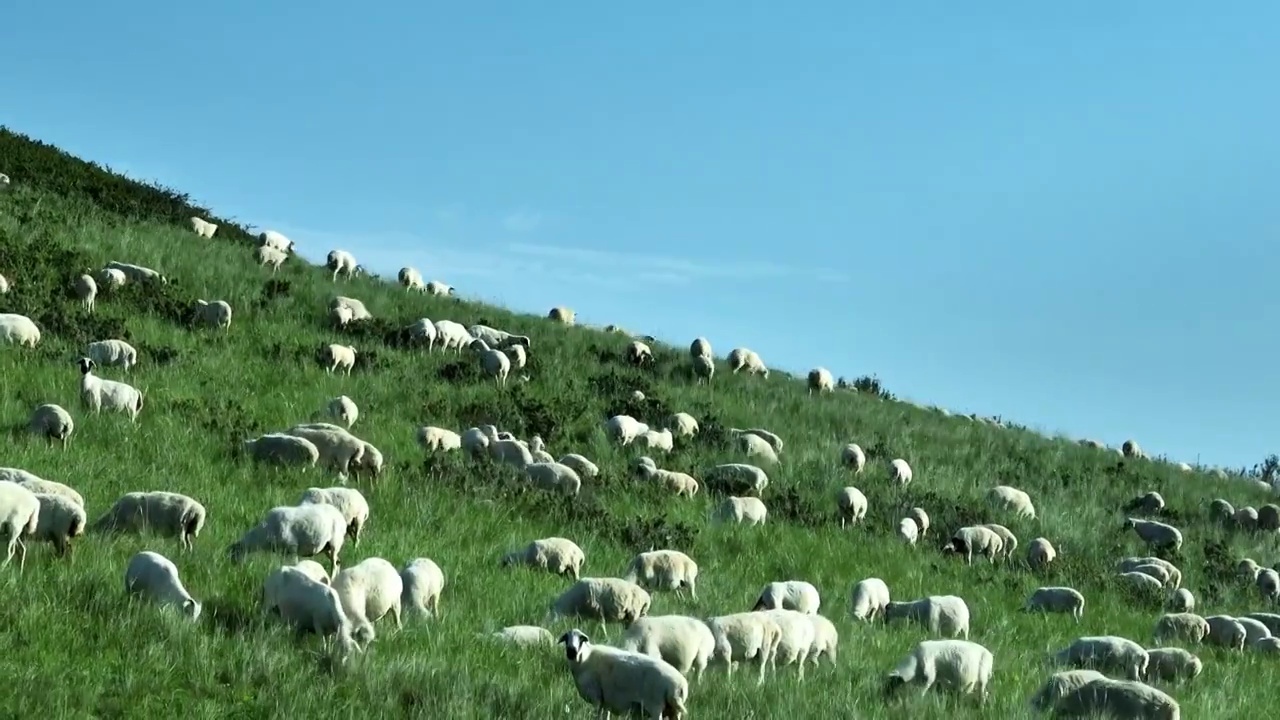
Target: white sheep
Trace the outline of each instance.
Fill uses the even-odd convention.
[[[421,557],[410,561],[400,571],[403,587],[401,605],[404,610],[424,615],[439,616],[439,604],[441,595],[445,585],[445,577],[439,565],[429,558]]]
[[[1248,631],[1236,618],[1224,615],[1212,615],[1204,618],[1209,627],[1209,634],[1205,640],[1211,644],[1235,650],[1243,650],[1248,636]]]
[[[649,431],[649,426],[628,415],[616,415],[605,421],[604,428],[606,435],[611,439],[616,440],[621,446],[627,446],[645,433]]]
[[[474,339],[470,334],[465,326],[451,320],[439,320],[435,322],[436,336],[443,350],[453,349],[459,355],[463,347],[471,344]]]
[[[856,443],[850,443],[845,445],[841,452],[841,460],[842,464],[853,469],[855,474],[861,473],[865,466],[866,460],[866,455],[862,448]]]
[[[1148,667],[1143,680],[1155,679],[1167,682],[1183,681],[1193,679],[1201,674],[1203,670],[1203,664],[1199,657],[1182,648],[1171,647],[1169,648],[1151,648],[1147,649],[1149,660]]]
[[[849,525],[855,525],[865,518],[868,508],[868,502],[866,497],[858,488],[851,486],[843,487],[837,494],[836,502],[840,523],[842,529]]]
[[[23,536],[33,536],[37,532],[41,503],[35,493],[13,482],[3,481],[0,485],[0,532],[4,533],[7,544],[6,558],[2,566],[7,566],[12,560],[16,551],[19,558],[20,573],[25,570],[26,545]]]
[[[683,412],[678,412],[671,415],[667,422],[668,427],[674,429],[674,434],[682,438],[695,436],[699,431],[699,425],[696,419],[690,414]]]
[[[207,325],[221,329],[226,329],[231,326],[232,316],[232,308],[227,302],[220,300],[209,302],[202,299],[196,299],[195,311],[199,320]]]
[[[0,275],[0,295],[9,293],[10,288],[10,284],[8,280],[2,275]]]
[[[346,534],[353,542],[355,547],[359,547],[361,532],[369,520],[370,509],[367,501],[361,492],[354,488],[337,486],[328,488],[313,487],[306,489],[297,505],[316,504],[326,504],[334,506],[342,513],[346,526]]]
[[[416,268],[409,266],[405,266],[400,269],[397,276],[399,283],[405,287],[406,292],[416,290],[422,293],[426,293],[426,288],[425,283],[421,274]]]
[[[653,450],[657,450],[665,452],[671,452],[674,448],[674,439],[673,434],[670,429],[665,428],[659,431],[650,429],[641,435],[638,439],[643,447]]]
[[[1271,568],[1261,569],[1258,575],[1255,582],[1261,596],[1266,600],[1274,602],[1280,597],[1280,574]]]
[[[919,527],[913,518],[906,517],[899,520],[898,535],[906,544],[913,546],[917,543],[919,536]]]
[[[1138,568],[1147,565],[1156,565],[1165,569],[1169,574],[1168,584],[1175,589],[1181,585],[1181,572],[1175,565],[1164,559],[1152,556],[1146,557],[1127,557],[1117,562],[1116,567],[1117,571],[1122,572],[1134,571]]]
[[[673,666],[683,675],[688,676],[695,668],[700,681],[716,648],[716,639],[707,624],[698,618],[676,615],[650,616],[638,619],[626,630],[620,643],[621,649],[661,659]]]
[[[178,537],[184,550],[191,551],[195,540],[204,526],[207,514],[204,506],[193,498],[183,494],[161,491],[129,492],[119,498],[110,509],[96,520],[91,527],[93,532],[114,533],[140,533],[148,531],[160,537]]]
[[[329,417],[336,419],[343,423],[347,429],[351,428],[359,418],[359,409],[355,402],[349,397],[345,395],[341,395],[330,400],[326,406],[326,411]]]
[[[528,362],[528,352],[524,345],[514,344],[502,350],[508,356],[512,365],[512,368],[517,370],[525,368]]]
[[[919,642],[908,656],[904,658],[886,680],[885,690],[891,692],[904,685],[915,684],[921,686],[921,696],[925,695],[937,682],[962,694],[977,694],[981,703],[985,703],[993,671],[994,659],[991,651],[979,644],[965,640],[946,639],[942,640],[926,640]]]
[[[543,646],[554,646],[556,642],[555,636],[548,630],[540,626],[526,625],[515,625],[506,627],[488,634],[493,639],[522,649]]]
[[[366,451],[369,445],[355,436],[336,426],[330,429],[299,425],[286,430],[283,434],[305,439],[316,447],[320,461],[337,472],[340,477],[345,477],[353,466],[363,462]]]
[[[1255,646],[1262,641],[1272,637],[1271,632],[1265,623],[1255,619],[1244,616],[1235,618],[1236,622],[1240,624],[1246,631],[1246,646]]]
[[[457,433],[448,429],[431,426],[419,427],[416,433],[417,443],[427,451],[446,451],[459,449],[462,444],[462,437]]]
[[[127,564],[124,581],[126,593],[135,596],[143,597],[162,606],[174,606],[193,621],[198,620],[202,609],[201,604],[192,597],[183,585],[177,568],[172,561],[160,554],[150,551],[143,551],[134,555]]]
[[[103,287],[112,292],[128,283],[128,278],[123,271],[113,268],[103,268],[98,273],[97,280]]]
[[[28,431],[45,438],[51,443],[57,441],[65,448],[74,430],[75,426],[71,416],[64,408],[55,404],[44,404],[35,408],[28,421]]]
[[[7,481],[21,486],[36,494],[53,494],[62,495],[74,501],[84,507],[84,501],[82,496],[72,488],[62,483],[43,479],[27,471],[16,468],[0,468],[0,481]]]
[[[715,370],[714,359],[710,356],[696,356],[692,360],[693,373],[698,383],[710,383],[714,376]]]
[[[85,306],[87,313],[93,313],[95,308],[96,299],[98,292],[97,282],[90,274],[82,274],[75,281],[73,285],[73,295]]]
[[[1165,508],[1166,504],[1160,492],[1150,491],[1136,497],[1131,500],[1122,507],[1122,510],[1126,512],[1138,512],[1143,514],[1152,515],[1157,514]]]
[[[612,577],[586,577],[580,579],[551,602],[549,609],[549,617],[574,617],[594,619],[603,625],[608,622],[620,622],[627,625],[648,614],[652,599],[648,592],[635,583]]]
[[[1106,717],[1129,718],[1136,720],[1181,720],[1180,707],[1176,700],[1162,691],[1135,680],[1120,680],[1104,677],[1089,682],[1067,693],[1055,704],[1053,709],[1054,717]]]
[[[1103,673],[1122,674],[1131,679],[1139,679],[1146,671],[1149,660],[1146,650],[1131,640],[1117,636],[1088,636],[1078,638],[1067,647],[1051,656],[1056,664],[1096,670]]]
[[[907,461],[901,458],[896,458],[890,462],[890,480],[901,486],[904,486],[911,483],[913,479],[913,471]]]
[[[719,490],[741,495],[753,494],[759,497],[769,484],[769,478],[763,469],[754,465],[742,463],[729,463],[715,466],[703,472],[704,482],[710,487],[715,487]]]
[[[613,712],[621,714],[639,710],[645,717],[682,719],[686,717],[686,703],[688,695],[688,682],[678,670],[662,659],[606,646],[593,645],[587,635],[575,628],[561,636],[559,642],[565,644],[569,668],[580,696],[597,709],[597,717],[602,718]]]
[[[581,479],[573,468],[556,462],[532,462],[524,465],[524,470],[534,487],[543,490],[551,491],[570,496],[576,496],[582,487]]]
[[[284,565],[275,569],[270,572],[264,582],[262,597],[262,610],[264,614],[281,614],[280,605],[291,584],[288,575],[292,572],[301,573],[315,582],[326,585],[331,584],[331,578],[327,570],[317,562],[310,560],[301,560],[293,565]]]
[[[427,293],[434,296],[450,296],[455,294],[455,288],[442,282],[434,280],[427,283]]]
[[[336,327],[344,327],[354,320],[354,315],[350,307],[343,306],[329,309],[329,318]]]
[[[1084,612],[1085,598],[1078,590],[1070,587],[1053,586],[1055,587],[1040,587],[1031,594],[1022,609],[1027,612],[1036,611],[1050,613],[1070,613],[1078,624],[1081,620]]]
[[[885,606],[884,617],[886,622],[902,619],[924,626],[932,633],[945,636],[967,638],[969,633],[970,613],[968,606],[962,598],[952,595],[930,596],[910,601],[891,601]]]
[[[988,558],[993,565],[1004,549],[1004,543],[1001,537],[993,530],[984,526],[966,526],[957,530],[942,548],[943,553],[953,552],[963,556],[968,564],[972,564],[972,560],[975,553]]]
[[[823,367],[818,367],[809,371],[807,378],[808,394],[813,395],[816,391],[820,394],[824,392],[828,393],[833,392],[835,387],[834,380],[830,371]]]
[[[138,363],[138,351],[126,341],[118,339],[109,339],[89,343],[86,347],[85,355],[91,359],[97,364],[104,367],[119,366],[126,372]]]
[[[1273,636],[1280,636],[1280,614],[1261,612],[1254,612],[1243,616],[1260,622],[1269,629]]]
[[[358,321],[368,320],[373,318],[372,314],[366,307],[362,301],[354,298],[343,296],[336,296],[331,299],[328,307],[330,311],[343,307],[348,308],[351,312],[351,320]]]
[[[295,247],[295,242],[291,240],[281,233],[273,230],[268,230],[259,234],[258,239],[258,247],[269,247],[287,253],[293,252]]]
[[[1019,544],[1015,535],[1006,527],[1002,525],[992,523],[988,523],[977,526],[993,531],[1001,540],[1003,546],[998,556],[1002,559],[1007,559],[1011,557],[1016,550]]]
[[[879,578],[872,577],[862,580],[855,584],[851,591],[850,611],[854,618],[863,621],[870,621],[883,614],[891,600],[889,589],[886,583]]]
[[[87,524],[87,519],[83,504],[62,494],[46,493],[35,493],[40,505],[36,531],[32,534],[36,540],[49,542],[54,545],[58,557],[69,555],[72,551],[72,539],[83,535]]]
[[[1094,670],[1081,669],[1060,671],[1053,673],[1032,697],[1029,703],[1033,709],[1045,712],[1049,711],[1062,697],[1087,683],[1106,676]]]
[[[783,582],[771,582],[763,587],[752,610],[755,611],[779,608],[793,610],[806,614],[816,614],[820,606],[820,597],[818,591],[810,582],[792,580]]]
[[[560,463],[574,469],[581,477],[597,477],[600,473],[598,466],[582,455],[572,453],[562,457],[557,461]]]
[[[335,283],[340,273],[345,275],[349,281],[356,273],[358,266],[356,261],[353,255],[345,250],[336,249],[330,251],[326,258],[326,267],[333,271],[332,279]]]
[[[470,349],[478,356],[481,366],[485,374],[495,379],[499,385],[505,385],[511,368],[510,358],[502,350],[491,349],[487,343],[480,339],[475,339],[469,344]]]
[[[341,510],[329,504],[308,504],[297,506],[280,506],[270,509],[261,521],[228,547],[228,555],[234,563],[241,563],[250,552],[273,552],[293,555],[299,558],[323,554],[328,557],[335,575],[340,564],[339,555],[346,537],[347,524]]]
[[[716,641],[712,659],[726,664],[728,673],[732,675],[735,663],[755,660],[758,666],[757,686],[763,683],[766,667],[771,665],[782,639],[782,630],[777,621],[767,614],[754,612],[746,612],[708,618],[706,623]]]
[[[807,616],[813,626],[814,636],[807,658],[816,666],[823,656],[827,657],[833,667],[836,663],[838,654],[839,632],[831,620],[819,614],[812,614]]]
[[[754,611],[772,618],[781,628],[781,638],[771,662],[775,667],[779,658],[783,665],[796,664],[798,679],[803,680],[806,662],[815,644],[816,631],[810,615],[790,609],[777,608]]]
[[[1185,588],[1179,588],[1170,593],[1165,608],[1171,612],[1191,612],[1196,606],[1195,599],[1192,593]]]
[[[924,509],[919,507],[913,507],[907,512],[907,517],[915,521],[918,529],[920,537],[925,537],[931,525],[930,518]]]
[[[628,362],[635,365],[647,364],[652,364],[654,360],[652,350],[648,344],[637,340],[632,340],[627,346],[625,350],[625,356]]]
[[[1133,529],[1141,539],[1154,549],[1168,548],[1177,553],[1183,542],[1182,534],[1177,528],[1161,522],[1130,517],[1125,520],[1124,529]]]
[[[1027,551],[1027,561],[1029,566],[1034,569],[1043,569],[1053,562],[1056,558],[1057,553],[1051,542],[1045,538],[1041,537],[1035,539],[1028,544]]]
[[[573,310],[562,306],[552,307],[548,314],[548,319],[568,325],[574,325],[576,321],[576,315]]]
[[[507,553],[502,557],[500,564],[504,567],[518,564],[545,570],[558,575],[568,575],[576,581],[580,576],[581,568],[585,561],[585,554],[579,546],[569,539],[558,537],[550,537],[533,541],[521,548]]]
[[[673,550],[654,550],[637,554],[629,564],[622,577],[626,581],[636,583],[649,590],[674,590],[678,594],[682,594],[683,589],[688,588],[691,596],[696,599],[696,582],[698,574],[698,564],[684,552]]]
[[[34,348],[39,344],[41,337],[40,330],[30,318],[23,315],[7,313],[0,313],[0,341],[11,343],[30,348]]]
[[[168,280],[162,274],[155,270],[134,264],[113,261],[106,264],[105,269],[114,270],[118,270],[122,273],[132,282],[140,283],[153,280],[158,281],[162,284],[167,284]]]
[[[1135,593],[1140,597],[1154,598],[1160,596],[1162,589],[1162,585],[1159,580],[1141,572],[1127,572],[1118,574],[1119,579],[1131,592]]]
[[[288,258],[288,253],[272,247],[263,246],[255,249],[255,258],[259,266],[271,266],[274,275]]]
[[[698,337],[690,344],[690,354],[691,358],[706,357],[713,357],[712,347],[709,341],[703,337]]]
[[[402,629],[401,604],[404,587],[402,578],[394,566],[383,558],[371,557],[349,567],[345,567],[333,576],[331,586],[340,599],[343,609],[353,626],[352,635],[356,641],[366,646],[376,637],[373,623],[390,614],[394,621],[397,629]]]
[[[769,375],[769,371],[760,357],[755,351],[744,347],[732,349],[726,358],[732,372],[736,374],[741,370],[745,370],[752,375],[761,374],[766,380]]]
[[[286,466],[291,465],[299,465],[303,467],[314,467],[319,459],[320,453],[315,444],[304,438],[281,433],[271,433],[242,442],[243,450],[254,462]]]
[[[139,390],[123,382],[109,380],[96,376],[92,371],[96,364],[92,359],[83,356],[77,362],[82,374],[80,385],[80,394],[82,401],[87,408],[96,414],[104,408],[130,414],[131,421],[135,422],[144,405],[144,397]]]
[[[320,582],[293,565],[280,568],[280,577],[271,597],[283,620],[296,628],[299,634],[313,632],[325,639],[334,638],[333,650],[339,662],[345,662],[353,652],[363,651],[353,637],[353,624],[347,616],[337,592],[328,584]]]
[[[634,467],[637,474],[644,480],[660,485],[677,496],[692,498],[697,494],[700,486],[696,479],[685,473],[658,468],[651,458],[646,457],[639,458]]]
[[[758,497],[737,497],[731,496],[724,499],[713,512],[713,521],[717,523],[732,522],[736,524],[747,524],[753,526],[765,523],[767,518],[767,509],[765,505]]]
[[[987,500],[994,507],[1012,512],[1019,517],[1031,519],[1036,518],[1036,512],[1030,496],[1024,491],[1010,486],[999,485],[990,489],[987,494]]]
[[[1125,457],[1139,459],[1145,457],[1145,454],[1136,441],[1130,439],[1125,441],[1120,449],[1121,454]]]
[[[736,436],[744,434],[754,435],[766,441],[777,455],[783,451],[784,445],[784,441],[776,434],[763,428],[754,428],[746,429],[730,428],[729,432]]]
[[[767,441],[757,435],[749,433],[744,433],[737,436],[739,445],[748,459],[754,459],[770,464],[777,464],[779,460],[775,450]]]
[[[1172,575],[1166,567],[1154,564],[1143,564],[1135,567],[1130,571],[1142,574],[1146,574],[1159,582],[1163,586],[1171,582]]]

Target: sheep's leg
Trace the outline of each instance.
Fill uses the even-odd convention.
[[[426,603],[430,610],[432,617],[439,617],[439,607],[440,595],[436,594],[429,597]]]
[[[25,560],[27,552],[26,546],[20,535],[16,537],[20,569],[20,574],[24,573],[25,569]]]
[[[15,546],[18,538],[16,533],[9,536],[7,544],[7,556],[3,564],[0,564],[0,568],[9,565],[12,560],[15,553]]]

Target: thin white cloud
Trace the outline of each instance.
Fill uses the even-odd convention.
[[[533,257],[555,258],[560,263],[591,267],[607,272],[623,269],[662,278],[666,282],[686,282],[694,278],[747,280],[788,277],[812,278],[828,282],[841,282],[847,279],[844,275],[826,269],[802,267],[776,262],[741,261],[729,259],[718,262],[701,262],[680,258],[639,253],[607,251],[542,244],[510,243],[505,247],[513,253]]]
[[[538,228],[542,222],[542,218],[541,214],[525,209],[521,209],[507,215],[502,222],[504,228],[509,231],[515,233],[523,233],[530,232]]]

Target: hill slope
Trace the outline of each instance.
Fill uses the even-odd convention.
[[[0,156],[14,186],[0,201],[0,271],[13,285],[0,310],[33,316],[45,335],[35,351],[0,345],[0,421],[20,429],[34,406],[51,401],[72,410],[78,429],[65,452],[16,430],[0,461],[70,485],[84,494],[91,520],[127,491],[163,489],[190,494],[209,508],[209,519],[192,552],[183,555],[175,541],[151,537],[82,538],[73,562],[57,560],[46,545],[34,545],[23,576],[14,564],[0,573],[0,670],[26,687],[2,700],[5,712],[114,717],[181,711],[200,716],[375,712],[467,718],[589,716],[557,652],[517,654],[475,640],[478,632],[542,620],[548,602],[569,584],[561,577],[499,568],[498,556],[535,538],[557,535],[574,538],[588,553],[584,576],[618,576],[635,552],[665,547],[688,551],[701,565],[698,600],[656,592],[651,614],[713,615],[748,610],[764,582],[795,578],[814,582],[843,639],[837,667],[815,670],[798,686],[789,668],[757,689],[748,672],[728,679],[719,669],[691,687],[692,718],[861,716],[878,708],[881,677],[926,634],[916,627],[855,625],[847,619],[848,589],[862,577],[883,577],[897,599],[958,593],[974,612],[971,637],[994,651],[997,675],[987,710],[913,698],[917,717],[1025,717],[1025,701],[1048,673],[1043,657],[1080,635],[1119,634],[1147,643],[1159,604],[1126,595],[1110,575],[1117,558],[1144,553],[1118,507],[1140,491],[1160,490],[1187,541],[1176,558],[1205,615],[1264,609],[1253,588],[1229,578],[1232,557],[1274,562],[1274,537],[1228,532],[1206,517],[1207,500],[1220,495],[1238,506],[1269,502],[1258,488],[1010,429],[1003,429],[853,392],[811,398],[796,378],[733,376],[722,363],[710,388],[691,381],[685,348],[655,346],[656,365],[638,370],[622,362],[626,338],[460,301],[422,296],[370,278],[333,283],[328,272],[290,260],[276,276],[253,264],[250,235],[177,193],[138,184],[7,131],[0,131]],[[341,669],[319,660],[314,639],[302,640],[257,613],[262,580],[280,559],[262,555],[232,566],[224,550],[272,506],[294,503],[306,487],[337,484],[326,472],[257,470],[237,454],[241,440],[308,420],[331,396],[352,396],[362,413],[353,431],[382,449],[388,468],[374,489],[361,482],[373,512],[362,544],[343,549],[344,564],[379,555],[399,567],[416,556],[435,558],[448,576],[439,620],[409,618],[399,634],[384,620],[370,652]],[[711,527],[712,492],[681,501],[631,478],[627,468],[641,450],[615,447],[600,432],[603,419],[623,411],[655,425],[676,410],[694,414],[703,430],[658,463],[697,475],[716,463],[745,461],[728,438],[728,427],[765,427],[787,442],[764,495],[771,517],[762,528]],[[424,424],[461,429],[490,422],[523,438],[540,433],[555,456],[579,451],[603,470],[573,501],[525,490],[516,471],[451,455],[425,458],[414,431]],[[533,338],[528,382],[500,388],[480,376],[473,358],[409,348],[399,328],[422,316],[498,327]],[[1205,650],[1202,678],[1173,690],[1188,717],[1239,716],[1272,697],[1279,674],[1262,656]],[[148,398],[136,427],[118,414],[89,415],[80,408],[75,358],[89,340],[129,339],[143,356],[128,377]],[[1018,564],[965,566],[936,549],[953,530],[973,522],[1002,522],[1022,539],[1050,538],[1062,556],[1039,576]],[[125,563],[142,548],[172,557],[206,613],[195,626],[129,603],[121,590]],[[101,295],[97,313],[87,316],[68,293],[74,277],[113,259],[158,268],[170,283]],[[1083,623],[1016,613],[1034,587],[1060,584],[1078,587],[1089,600]],[[1024,521],[986,507],[984,490],[1001,483],[1019,486],[1034,497],[1040,519]],[[335,293],[361,298],[378,319],[346,332],[326,323],[326,304]],[[842,532],[834,516],[833,493],[851,483],[867,493],[871,510],[864,525]],[[190,304],[197,298],[227,300],[236,313],[228,333],[190,327]],[[314,359],[321,344],[353,343],[361,353],[351,376],[327,375]],[[916,505],[931,514],[934,527],[915,549],[895,539],[897,521]],[[839,465],[840,448],[856,441],[868,452],[868,468],[857,477]],[[901,490],[887,482],[887,463],[897,456],[912,463],[916,480]],[[195,236],[186,219],[196,213],[222,224],[212,241]]]

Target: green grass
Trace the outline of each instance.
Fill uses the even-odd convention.
[[[92,520],[125,491],[164,489],[193,495],[209,509],[208,523],[189,555],[174,541],[146,537],[82,538],[73,563],[56,559],[47,545],[33,546],[24,576],[14,564],[0,573],[0,670],[14,688],[0,700],[4,716],[144,717],[179,711],[190,717],[425,715],[454,718],[588,717],[557,652],[518,654],[476,640],[477,632],[542,620],[548,602],[568,585],[561,577],[498,568],[500,554],[535,538],[564,534],[586,549],[585,575],[618,575],[635,553],[657,546],[686,550],[700,563],[699,602],[655,593],[652,613],[720,614],[748,610],[765,582],[791,578],[813,581],[842,635],[838,667],[818,669],[800,686],[789,668],[758,689],[747,672],[728,682],[720,669],[691,689],[691,718],[872,717],[882,705],[879,680],[926,634],[914,627],[857,626],[847,619],[848,589],[865,576],[885,579],[896,599],[958,593],[972,607],[972,636],[996,654],[991,706],[984,711],[937,697],[907,699],[919,718],[1027,717],[1026,701],[1048,672],[1044,657],[1082,634],[1120,634],[1146,644],[1159,610],[1114,588],[1109,572],[1116,558],[1145,553],[1132,533],[1121,532],[1121,503],[1143,490],[1160,490],[1187,539],[1177,562],[1204,615],[1264,609],[1254,591],[1222,574],[1233,558],[1274,562],[1274,538],[1231,533],[1206,520],[1204,508],[1214,496],[1259,507],[1267,496],[1248,483],[1183,472],[1161,461],[1135,461],[1018,429],[1003,429],[860,393],[808,397],[802,381],[775,372],[770,379],[732,376],[722,362],[712,387],[695,385],[687,371],[687,339],[655,348],[656,366],[637,370],[622,363],[623,337],[461,301],[424,297],[370,278],[332,284],[326,271],[290,260],[276,277],[253,264],[247,234],[225,220],[214,241],[199,239],[185,224],[196,210],[183,195],[122,179],[23,137],[0,130],[0,155],[15,186],[0,202],[0,270],[14,285],[0,311],[31,314],[45,333],[36,351],[0,346],[0,422],[18,427],[39,403],[55,402],[71,410],[78,427],[66,452],[15,431],[0,455],[0,465],[21,467],[80,490]],[[447,574],[440,619],[410,623],[398,634],[385,624],[370,651],[343,668],[323,661],[314,638],[300,640],[256,612],[262,580],[282,560],[259,554],[240,567],[229,564],[224,549],[274,505],[293,504],[307,486],[337,484],[321,470],[263,472],[236,455],[240,440],[301,422],[339,393],[353,397],[362,411],[354,432],[381,448],[389,465],[379,485],[364,490],[373,511],[362,545],[343,550],[345,564],[378,555],[399,566],[413,557],[431,556]],[[601,420],[621,411],[655,423],[672,411],[690,411],[704,429],[659,464],[694,474],[715,463],[743,460],[724,438],[727,427],[766,427],[787,441],[764,496],[771,520],[760,528],[714,528],[706,522],[713,494],[679,502],[628,477],[626,464],[641,451],[613,448],[600,433]],[[427,460],[413,434],[424,423],[461,430],[487,421],[525,437],[539,432],[555,455],[581,451],[603,469],[573,502],[523,490],[514,471],[452,456]],[[500,388],[478,376],[474,360],[404,348],[396,329],[422,316],[492,325],[532,337],[530,381]],[[1277,698],[1276,660],[1203,648],[1204,675],[1171,691],[1189,717],[1237,717]],[[128,380],[146,392],[147,404],[135,427],[121,414],[86,415],[80,408],[74,359],[87,341],[128,338],[143,355]],[[1044,535],[1060,549],[1059,563],[1039,577],[1022,567],[963,566],[937,552],[944,534],[974,521],[1003,522],[1026,543]],[[127,559],[144,548],[172,557],[206,613],[194,626],[125,599],[122,576]],[[163,271],[170,285],[101,296],[97,314],[87,318],[67,293],[71,277],[114,259]],[[1088,598],[1084,622],[1016,613],[1030,590],[1045,584],[1074,585]],[[1003,517],[981,503],[983,490],[1000,482],[1031,492],[1042,517],[1032,522]],[[335,293],[361,298],[380,321],[345,336],[326,326],[326,303]],[[195,298],[228,300],[236,315],[227,334],[189,327],[184,312]],[[846,483],[861,487],[872,504],[866,525],[841,532],[831,496]],[[352,376],[326,375],[313,359],[318,346],[346,338],[362,352]],[[895,540],[896,523],[912,505],[927,509],[935,526],[916,549]],[[869,467],[856,478],[838,465],[840,447],[852,440],[866,448]],[[886,482],[888,462],[906,457],[915,469],[915,483],[900,491]]]

